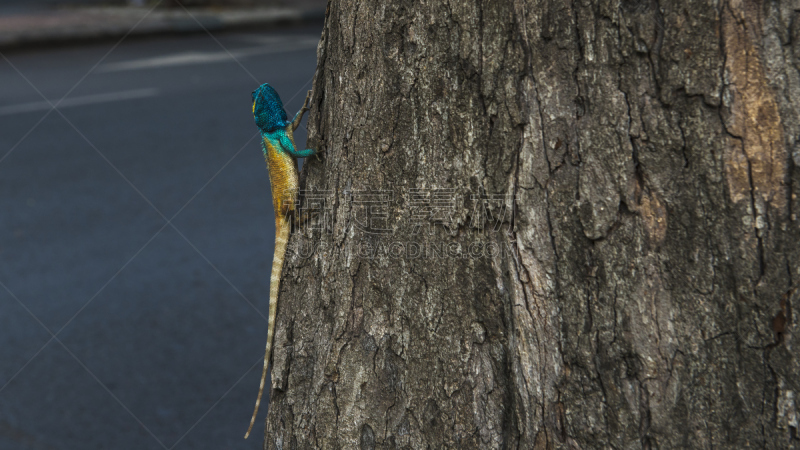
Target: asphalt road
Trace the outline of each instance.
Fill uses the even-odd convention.
[[[96,6],[106,5],[123,6],[129,4],[129,0],[3,0],[0,6],[0,11],[26,11],[67,7]]]
[[[208,449],[261,448],[265,403],[252,436],[243,441],[256,396],[265,340],[269,277],[274,235],[268,177],[251,111],[250,91],[267,81],[280,92],[290,116],[300,107],[316,67],[316,50],[321,24],[256,33],[201,35],[152,39],[6,54],[0,61],[0,449]],[[295,133],[298,144],[305,142],[305,126]],[[57,102],[66,95],[54,112],[47,101]]]

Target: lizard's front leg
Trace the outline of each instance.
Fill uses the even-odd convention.
[[[292,131],[296,130],[299,126],[302,120],[304,113],[309,110],[308,106],[312,92],[313,91],[308,91],[303,105],[299,111],[296,114],[292,122]]]

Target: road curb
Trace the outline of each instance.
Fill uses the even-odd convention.
[[[22,14],[0,16],[0,50],[4,50],[68,44],[99,40],[118,39],[124,36],[145,36],[149,35],[193,33],[208,31],[217,31],[324,20],[325,9],[307,10],[287,8],[264,8],[233,10],[148,10],[140,8],[86,8],[81,9],[46,12],[26,15]]]

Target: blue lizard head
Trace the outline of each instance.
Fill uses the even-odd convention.
[[[262,132],[271,132],[289,125],[289,122],[281,100],[277,92],[269,84],[264,83],[252,93],[254,118],[256,124]]]

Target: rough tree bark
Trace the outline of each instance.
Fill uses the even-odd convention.
[[[326,210],[292,237],[282,286],[265,448],[786,448],[799,446],[797,395],[800,390],[800,351],[792,309],[800,299],[800,229],[797,218],[800,177],[800,4],[796,1],[701,0],[564,0],[386,2],[353,0],[330,2],[320,45],[309,129],[310,144],[324,150],[323,160],[310,160],[304,169],[305,207]],[[445,215],[425,215],[446,203]]]

